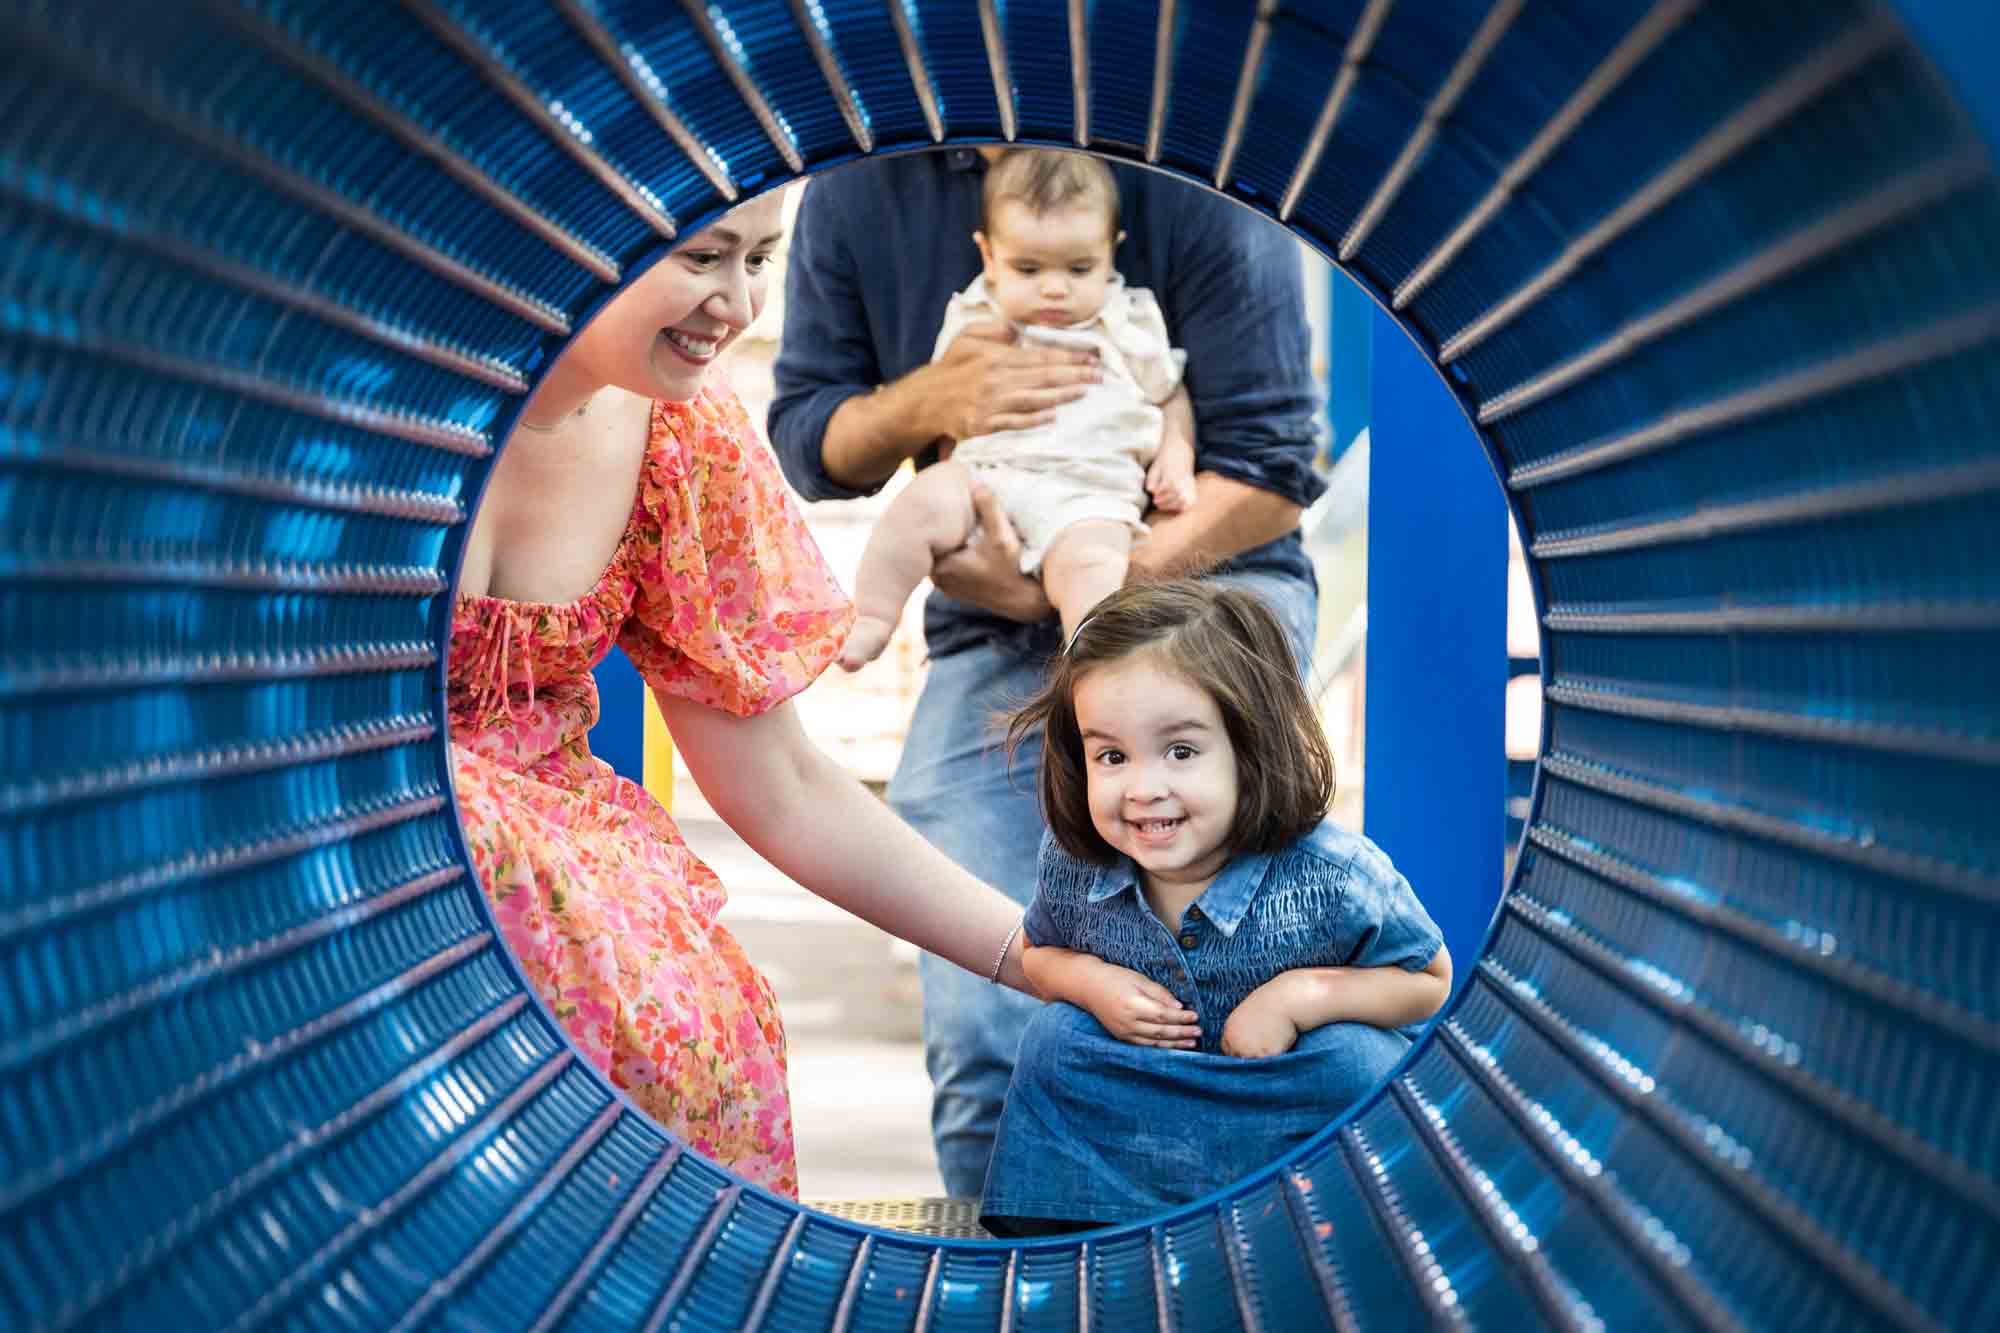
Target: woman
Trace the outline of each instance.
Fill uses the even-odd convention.
[[[447,672],[457,794],[473,861],[505,935],[534,985],[587,1056],[667,1128],[751,1181],[791,1196],[798,1192],[781,1022],[771,989],[716,918],[726,895],[657,801],[590,755],[585,735],[599,713],[591,668],[616,644],[624,648],[658,698],[681,755],[718,814],[762,856],[819,895],[959,965],[1022,989],[1015,906],[931,848],[807,739],[789,702],[838,654],[853,616],[740,405],[725,387],[704,385],[709,367],[759,313],[779,232],[779,197],[773,194],[737,209],[669,253],[601,312],[542,379],[497,463],[465,548]]]

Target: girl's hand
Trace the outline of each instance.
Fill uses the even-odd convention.
[[[1300,1031],[1292,1013],[1289,994],[1278,984],[1284,979],[1282,974],[1251,993],[1228,1017],[1220,1039],[1222,1053],[1241,1058],[1259,1058],[1283,1054],[1296,1044]]]
[[[1112,1036],[1132,1044],[1173,1049],[1196,1049],[1201,1033],[1197,1014],[1184,1008],[1168,990],[1141,974],[1094,959],[1096,964],[1077,978],[1070,999],[1089,1011]]]

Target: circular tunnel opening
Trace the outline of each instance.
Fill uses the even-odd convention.
[[[1082,5],[478,9],[458,5],[13,12],[7,20],[5,410],[0,476],[5,976],[5,1302],[24,1326],[147,1320],[168,1308],[237,1327],[283,1316],[371,1325],[450,1314],[502,1323],[979,1327],[1037,1321],[1328,1328],[1365,1320],[1973,1325],[1991,1321],[2000,1193],[1984,1103],[1995,1083],[1995,587],[1996,197],[1982,129],[1886,10],[1832,2],[1777,16],[1746,5],[1527,6],[1262,8]],[[1471,984],[1404,1075],[1335,1137],[1209,1206],[1077,1245],[943,1247],[816,1218],[733,1184],[627,1113],[530,1004],[480,912],[451,820],[435,694],[449,548],[498,427],[568,327],[670,228],[769,182],[852,156],[953,139],[1079,143],[1214,183],[1338,256],[1431,350],[1498,461],[1541,592],[1547,739],[1514,884]],[[1928,9],[1916,27],[1948,70],[1963,67]]]

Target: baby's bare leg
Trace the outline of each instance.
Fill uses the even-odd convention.
[[[946,461],[921,470],[887,508],[871,534],[856,575],[857,622],[840,655],[841,666],[852,672],[880,655],[887,645],[910,594],[929,573],[936,559],[963,546],[972,534],[976,518],[971,497],[971,471],[963,465]]]
[[[1089,612],[1102,600],[1124,584],[1128,568],[1133,535],[1130,526],[1117,521],[1090,519],[1073,524],[1059,533],[1042,560],[1042,581],[1047,595],[1060,614],[1066,643]]]

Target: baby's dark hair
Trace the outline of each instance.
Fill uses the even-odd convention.
[[[1098,834],[1090,818],[1084,747],[1074,705],[1074,689],[1089,672],[1145,652],[1215,700],[1239,765],[1239,796],[1226,854],[1273,852],[1321,823],[1335,792],[1335,763],[1313,704],[1298,677],[1295,660],[1281,623],[1256,595],[1212,581],[1180,579],[1129,584],[1101,602],[1083,621],[1068,649],[1053,659],[1040,692],[1010,720],[1007,743],[1010,754],[1039,727],[1045,735],[1037,789],[1043,813],[1058,843],[1073,856],[1102,865],[1115,859],[1115,852]]]
[[[1002,200],[1019,201],[1038,217],[1057,209],[1078,205],[1101,207],[1106,216],[1108,237],[1117,238],[1120,224],[1120,197],[1115,178],[1102,160],[1085,153],[1058,150],[1021,148],[1007,151],[986,169],[982,191],[981,229],[991,234],[993,212]]]

